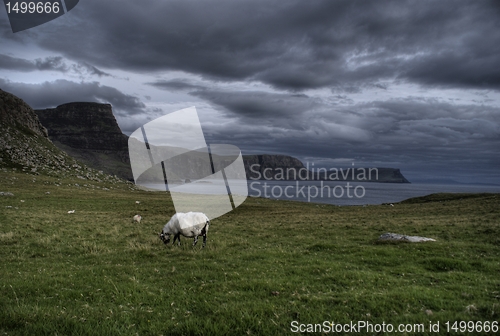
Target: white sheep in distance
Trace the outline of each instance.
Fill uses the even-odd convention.
[[[205,247],[207,238],[207,234],[210,222],[208,217],[204,213],[198,212],[190,212],[186,213],[175,213],[166,225],[165,225],[160,234],[160,239],[167,245],[170,241],[171,235],[175,236],[172,245],[178,240],[180,246],[180,235],[189,238],[194,238],[193,246],[197,245],[198,236],[203,236],[203,247]]]
[[[142,220],[142,216],[140,215],[135,215],[133,218],[133,222],[136,222],[140,224],[141,220]]]

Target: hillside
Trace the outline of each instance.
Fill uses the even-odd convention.
[[[0,89],[0,126],[2,130],[0,137],[0,168],[4,171],[20,171],[35,175],[41,174],[63,178],[75,177],[82,180],[120,182],[118,178],[113,177],[86,166],[55,146],[48,137],[46,128],[42,125],[33,109],[21,99]]]
[[[61,105],[55,108],[35,111],[42,124],[47,128],[50,140],[59,148],[78,160],[94,168],[127,180],[133,180],[128,151],[128,137],[122,133],[113,114],[111,105],[106,104],[83,102],[76,102]]]

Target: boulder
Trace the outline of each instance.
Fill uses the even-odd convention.
[[[413,242],[419,242],[436,241],[435,239],[417,236],[412,236],[404,235],[393,233],[383,233],[379,238],[380,241],[403,241],[415,243]]]

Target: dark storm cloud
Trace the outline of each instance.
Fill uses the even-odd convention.
[[[82,76],[89,75],[94,75],[100,77],[111,77],[111,75],[110,74],[100,70],[94,66],[91,65],[85,62],[79,62],[71,65],[71,70],[77,74],[78,74]]]
[[[147,83],[145,84],[153,86],[157,88],[169,91],[185,91],[202,90],[206,88],[203,86],[198,85],[190,83],[186,80],[182,79],[174,79],[170,80],[160,80],[155,82]]]
[[[36,59],[34,63],[35,63],[35,65],[38,70],[42,70],[66,72],[68,71],[68,67],[65,62],[64,62],[62,57],[58,56],[56,57],[47,57],[43,59]]]
[[[500,45],[489,49],[489,54],[477,55],[466,54],[458,55],[451,53],[451,52],[423,57],[414,63],[411,69],[402,75],[421,84],[431,86],[451,86],[469,88],[500,89],[500,64],[499,60],[500,54]],[[500,30],[500,27],[495,28]]]
[[[261,91],[250,90],[242,91],[223,89],[216,90],[207,85],[194,84],[187,80],[181,79],[175,79],[171,80],[161,80],[147,84],[163,90],[172,91],[185,91],[192,95],[203,99],[211,103],[217,108],[222,109],[227,117],[245,119],[244,122],[248,122],[269,123],[273,121],[283,126],[288,125],[301,114],[315,109],[321,106],[320,102],[316,99],[303,94],[283,93],[276,93]]]
[[[496,108],[477,105],[457,105],[435,101],[431,99],[427,100],[417,99],[394,99],[389,101],[360,104],[355,108],[363,117],[358,120],[351,121],[362,127],[373,131],[381,141],[377,141],[378,144],[383,144],[397,148],[399,144],[405,143],[405,148],[427,152],[433,148],[447,147],[451,150],[472,150],[476,146],[478,151],[489,151],[491,155],[498,149],[496,144],[500,139],[500,109]]]
[[[55,57],[38,58],[34,61],[30,61],[25,59],[17,58],[2,54],[0,54],[0,68],[2,69],[20,71],[25,72],[29,72],[37,70],[44,71],[58,71],[63,73],[68,71],[70,67],[64,62],[63,58],[59,56]]]
[[[449,176],[451,171],[465,175],[469,173],[479,180],[482,174],[488,174],[498,180],[499,176],[495,171],[500,163],[498,156],[498,143],[500,143],[500,108],[488,107],[477,105],[458,105],[430,99],[407,98],[354,104],[347,107],[343,105],[337,106],[319,102],[312,108],[305,107],[303,113],[292,113],[294,122],[290,121],[287,114],[274,116],[269,112],[261,123],[251,123],[245,109],[230,107],[237,119],[228,118],[225,125],[213,125],[205,127],[208,134],[208,142],[215,141],[237,145],[246,153],[280,153],[295,156],[305,160],[311,157],[313,162],[318,160],[347,157],[377,166],[386,166],[410,169],[417,175],[434,174]],[[227,97],[234,95],[220,93],[216,96]],[[231,102],[241,97],[237,96]]]
[[[93,102],[110,103],[113,107],[123,114],[133,114],[144,113],[145,109],[145,105],[136,97],[125,94],[114,88],[107,86],[101,85],[97,82],[84,82],[78,83],[66,80],[59,80],[37,84],[16,83],[0,78],[0,87],[5,91],[10,92],[26,101],[32,107],[36,109],[54,107],[65,103],[83,101]]]
[[[174,95],[187,93],[207,102],[219,113],[203,126],[210,141],[236,144],[247,153],[283,153],[306,159],[351,158],[381,166],[410,168],[417,172],[468,172],[472,175],[489,174],[500,181],[498,151],[500,128],[500,111],[489,97],[477,97],[477,105],[463,103],[473,91],[500,90],[500,5],[494,1],[417,1],[382,0],[374,2],[342,0],[292,1],[257,0],[244,2],[224,0],[205,2],[179,0],[139,2],[119,2],[87,0],[61,19],[33,30],[8,35],[7,42],[20,41],[33,43],[52,52],[55,57],[28,61],[9,56],[0,57],[0,68],[13,68],[23,72],[48,69],[65,74],[108,75],[97,68],[136,72],[148,77],[149,88],[171,91]],[[131,131],[162,111],[145,108],[137,98],[96,83],[52,82],[33,86],[2,81],[1,86],[9,86],[41,105],[53,105],[76,100],[95,100],[113,103],[123,115],[145,112],[120,120]],[[420,94],[430,96],[465,94],[464,100],[455,100],[445,103],[443,98],[407,97]],[[177,79],[160,80],[163,71],[175,71]],[[153,93],[137,90],[144,97],[155,97]],[[305,91],[312,88],[326,88],[320,91]],[[462,90],[447,91],[443,89],[457,88]]]
[[[230,115],[237,116],[238,118],[253,119],[260,122],[268,122],[272,120],[276,120],[283,125],[289,124],[290,119],[298,119],[301,114],[311,110],[318,106],[318,102],[314,99],[302,94],[291,94],[271,93],[259,91],[216,91],[207,89],[190,93],[196,96],[207,100],[216,105],[224,108]]]
[[[60,56],[54,56],[43,58],[38,58],[33,61],[9,56],[8,55],[0,54],[0,69],[13,70],[13,71],[30,72],[38,70],[41,71],[55,71],[65,73],[71,72],[81,76],[90,75],[94,75],[100,77],[107,76],[105,77],[112,76],[85,62],[79,62],[75,64],[69,64]]]
[[[25,72],[29,72],[33,71],[37,69],[35,63],[24,59],[17,58],[2,54],[0,54],[0,69],[14,70],[17,71]]]
[[[445,158],[450,161],[467,159],[471,156],[489,158],[497,156],[500,139],[500,109],[481,105],[461,105],[434,98],[409,97],[363,103],[345,102],[345,97],[340,95],[325,99],[313,98],[303,94],[277,93],[259,91],[215,90],[207,87],[189,93],[212,103],[213,108],[225,113],[225,126],[215,125],[207,128],[213,139],[223,139],[249,150],[267,152],[272,149],[277,152],[302,154],[311,153],[319,157],[341,157],[342,153],[373,160],[385,159],[393,162],[400,158],[407,160],[424,160],[428,162]],[[169,82],[164,88],[169,90],[171,86]],[[187,88],[198,87],[194,85],[186,85]]]
[[[357,87],[389,78],[398,78],[420,83],[454,87],[469,86],[498,89],[500,62],[500,13],[494,1],[469,2],[465,1],[402,1],[390,0],[373,2],[355,1],[278,1],[260,0],[245,2],[222,0],[203,2],[176,0],[149,2],[123,2],[118,7],[114,1],[90,1],[72,11],[76,24],[64,27],[56,37],[47,34],[40,41],[41,45],[73,59],[81,60],[100,66],[140,71],[179,70],[221,80],[259,80],[280,88],[298,90],[309,88],[347,86]]]
[[[94,75],[100,77],[108,77],[112,75],[102,71],[95,67],[85,62],[80,62],[73,64],[68,65],[66,61],[60,56],[54,56],[52,57],[47,57],[43,59],[37,59],[33,62],[38,70],[57,71],[64,73],[71,72],[81,76]]]

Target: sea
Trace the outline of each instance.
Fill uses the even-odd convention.
[[[457,184],[457,185],[405,183],[348,182],[314,181],[262,181],[248,181],[249,196],[283,200],[317,203],[330,204],[342,206],[357,205],[372,205],[388,203],[396,203],[411,198],[429,195],[435,193],[500,193],[500,186]]]
[[[411,198],[423,196],[435,193],[500,193],[500,185],[445,184],[395,183],[360,182],[354,181],[347,182],[331,181],[283,181],[249,180],[245,182],[240,180],[228,183],[234,189],[229,191],[234,194],[241,194],[241,190],[246,190],[246,185],[249,197],[260,197],[272,199],[337,205],[341,206],[372,205],[388,203],[396,203]],[[217,194],[222,188],[213,182],[205,182],[196,186],[196,193],[211,194]],[[149,185],[153,189],[165,190],[165,185],[157,186]],[[224,193],[226,188],[222,187]]]

